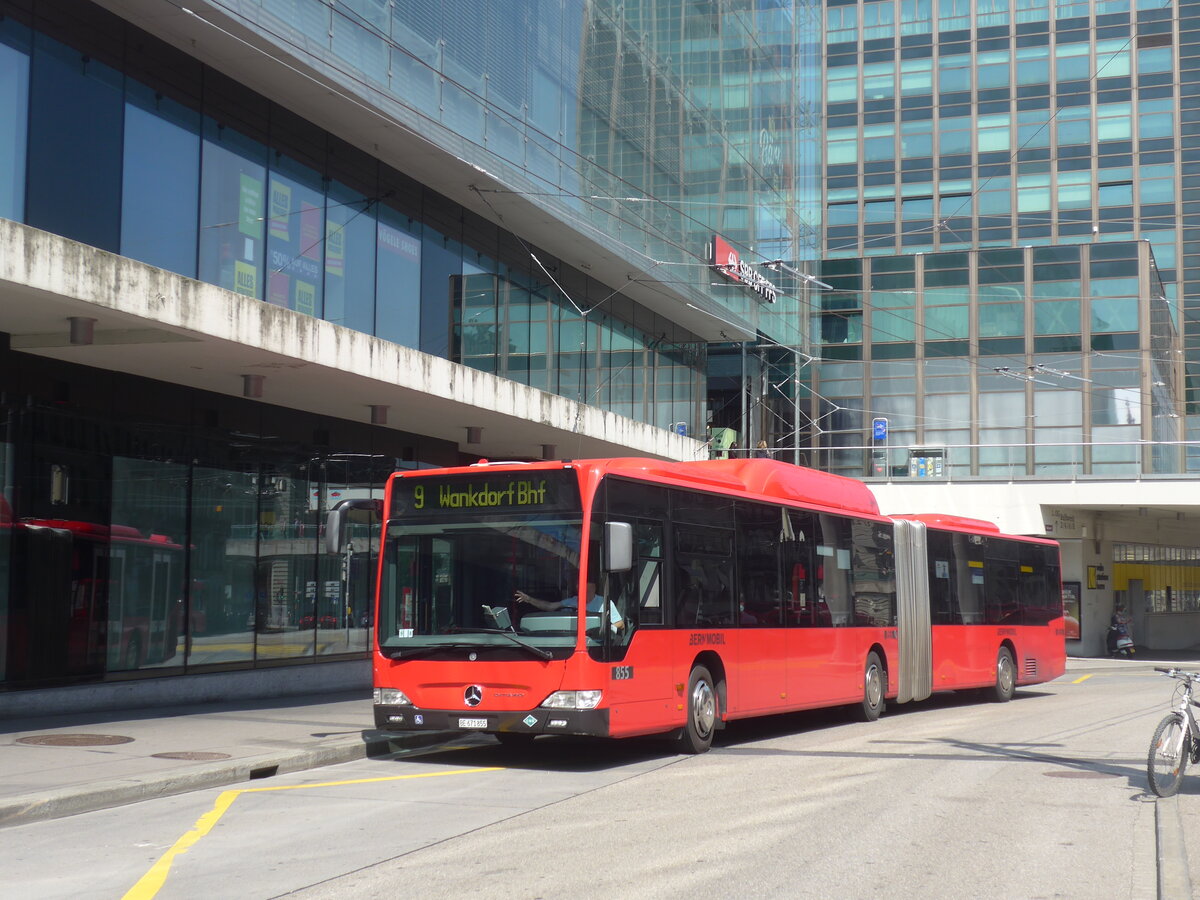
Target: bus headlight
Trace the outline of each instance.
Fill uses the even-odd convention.
[[[603,692],[599,690],[584,690],[580,691],[558,691],[552,694],[540,705],[544,708],[584,710],[595,709],[601,701]]]
[[[399,706],[400,705],[412,705],[411,702],[403,692],[397,689],[387,688],[375,688],[373,693],[375,705]]]

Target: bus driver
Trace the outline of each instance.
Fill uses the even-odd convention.
[[[514,597],[520,603],[525,603],[544,611],[556,611],[562,609],[577,610],[579,603],[577,594],[573,594],[561,601],[548,601],[533,597],[521,590],[516,590]],[[599,613],[603,612],[606,603],[602,596],[596,593],[596,584],[590,580],[586,585],[586,595],[591,598],[586,605],[586,612]],[[614,633],[624,629],[624,620],[616,606],[611,601],[608,605],[611,627]]]

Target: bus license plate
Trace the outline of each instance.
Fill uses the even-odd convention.
[[[488,724],[487,719],[483,718],[460,718],[458,721],[458,727],[465,729],[486,729]]]

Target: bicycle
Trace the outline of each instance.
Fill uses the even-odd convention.
[[[1159,797],[1168,797],[1177,793],[1188,763],[1200,763],[1200,728],[1192,708],[1200,704],[1193,700],[1193,690],[1200,681],[1200,673],[1191,673],[1172,668],[1155,667],[1155,671],[1169,676],[1182,682],[1176,689],[1178,696],[1177,708],[1158,724],[1151,742],[1147,762],[1148,779],[1151,790]]]

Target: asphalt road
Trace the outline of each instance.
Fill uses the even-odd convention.
[[[522,752],[506,751],[484,736],[394,759],[369,760],[8,829],[5,833],[5,891],[36,898],[357,897],[713,897],[914,898],[1156,898],[1155,804],[1145,789],[1145,748],[1170,694],[1148,671],[1106,670],[1020,691],[1009,704],[982,703],[962,695],[941,695],[920,704],[892,708],[875,724],[856,723],[843,710],[808,713],[735,724],[701,757],[679,757],[657,741],[607,742],[542,739]],[[1179,801],[1200,804],[1200,774]]]

